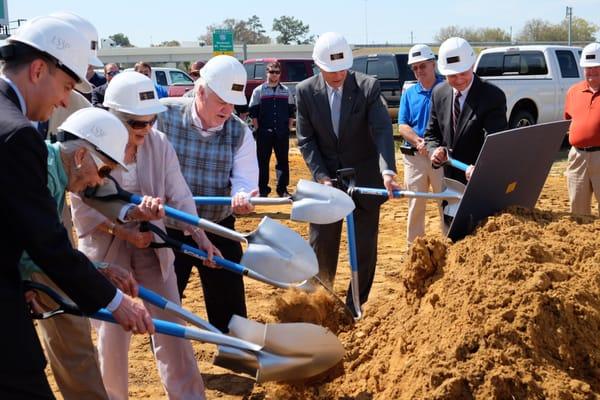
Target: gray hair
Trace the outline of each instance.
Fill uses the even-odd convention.
[[[75,152],[81,148],[84,147],[91,151],[91,147],[87,141],[83,139],[78,139],[74,140],[71,140],[63,142],[58,142],[59,148],[62,153],[69,155]]]
[[[214,91],[208,86],[208,85],[206,81],[203,77],[200,77],[195,81],[194,86],[194,90],[197,94],[198,93],[201,87],[206,93],[206,95],[208,95]]]

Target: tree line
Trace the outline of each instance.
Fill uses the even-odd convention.
[[[266,31],[260,19],[256,14],[245,20],[239,20],[231,18],[225,20],[220,23],[210,24],[206,29],[206,33],[198,37],[198,40],[203,42],[208,45],[212,45],[212,36],[214,31],[218,29],[227,29],[233,32],[234,43],[239,44],[268,44],[272,41],[270,37],[266,35]],[[273,18],[272,31],[279,33],[275,39],[277,44],[309,44],[314,42],[315,36],[309,34],[310,29],[309,25],[294,17],[285,15],[278,18]],[[135,47],[130,42],[128,37],[122,33],[118,33],[108,37],[119,47]],[[177,40],[164,41],[154,46],[163,47],[176,47],[181,45]]]
[[[518,32],[514,39],[519,42],[555,42],[566,41],[568,36],[568,19],[565,19],[560,22],[555,24],[549,21],[540,19],[530,19],[525,23],[523,28]],[[512,42],[511,33],[501,28],[467,28],[451,25],[440,29],[434,37],[435,41],[442,42],[450,37],[457,36],[462,37],[470,42]],[[591,42],[596,41],[596,34],[600,28],[599,26],[584,19],[577,17],[573,17],[571,27],[571,40],[574,42]]]

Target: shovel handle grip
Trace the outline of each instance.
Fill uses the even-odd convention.
[[[186,327],[170,322],[156,319],[152,319],[155,329],[156,333],[164,334],[181,338],[186,338]],[[102,309],[90,315],[91,318],[113,323],[117,323],[112,313],[105,309]]]
[[[194,199],[196,205],[230,205],[232,197],[206,196],[195,196]],[[275,205],[288,204],[292,203],[292,199],[288,197],[279,198],[255,197],[249,198],[249,202],[254,205]]]
[[[165,214],[174,219],[204,229],[204,230],[229,239],[240,242],[246,242],[246,238],[239,233],[215,223],[177,209],[167,205],[164,205]],[[135,194],[130,194],[129,201],[134,204],[140,204],[142,201],[142,196]]]
[[[464,172],[466,172],[469,166],[467,164],[452,158],[448,158],[448,162],[451,166]]]

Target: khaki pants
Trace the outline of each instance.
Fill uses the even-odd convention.
[[[155,333],[152,337],[155,356],[160,377],[169,399],[205,399],[203,380],[199,371],[192,346],[189,340]],[[131,333],[125,331],[118,325],[106,322],[94,321],[93,325],[98,330],[98,347],[100,366],[106,389],[111,399],[128,399],[128,355],[131,337]],[[115,263],[123,267],[128,266],[138,283],[175,303],[180,304],[175,273],[172,265],[166,281],[163,279],[158,259],[153,249],[137,249],[124,244]],[[185,322],[169,313],[146,303],[149,313],[155,318],[185,324]]]
[[[49,319],[38,321],[41,334],[41,340],[46,351],[50,366],[59,389],[64,399],[109,399],[105,390],[100,372],[96,350],[91,337],[91,328],[88,318],[64,314],[55,316]],[[32,273],[32,280],[50,287],[64,297],[68,298],[63,291],[58,288],[45,273]],[[43,306],[44,301],[43,297],[39,299]]]
[[[431,166],[431,162],[429,157],[417,153],[414,155],[404,155],[404,182],[407,190],[423,192],[429,191],[430,185],[433,192],[442,192],[442,181],[444,174],[443,168],[435,169]],[[426,202],[433,200],[421,199],[409,199],[407,230],[407,246],[410,247],[416,238],[425,234],[425,222]],[[440,222],[441,233],[445,233],[442,210],[439,206]]]
[[[596,198],[596,202],[600,204],[600,151],[590,152],[581,151],[571,146],[568,157],[568,166],[566,171],[571,211],[573,214],[592,215],[591,207],[592,195]]]

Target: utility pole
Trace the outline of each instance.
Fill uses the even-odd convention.
[[[571,46],[572,44],[572,7],[567,6],[566,9],[566,18],[568,18],[568,45]]]
[[[414,42],[412,41],[414,40],[413,31],[411,31],[411,42],[410,40],[411,46]]]
[[[367,20],[368,22],[367,15],[367,0],[363,0],[365,1],[364,13],[365,23],[365,44],[368,45],[368,25]]]

